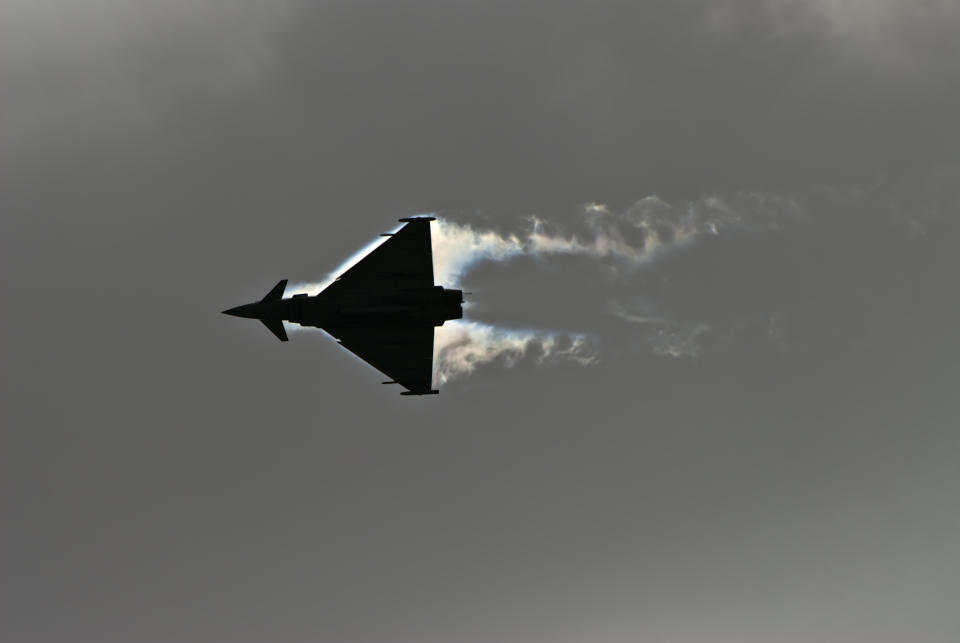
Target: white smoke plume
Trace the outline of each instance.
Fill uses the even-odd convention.
[[[443,384],[472,373],[482,365],[498,362],[508,369],[523,360],[530,359],[539,364],[563,361],[584,365],[594,364],[597,360],[596,348],[586,335],[574,333],[570,334],[549,332],[540,330],[513,330],[473,321],[452,321],[436,329],[435,342],[434,378],[437,384]]]
[[[442,218],[436,222],[433,233],[436,282],[458,287],[472,266],[484,262],[499,262],[526,256],[546,261],[551,255],[580,256],[596,260],[608,274],[625,277],[674,249],[691,245],[699,238],[720,235],[735,229],[770,229],[785,217],[802,217],[800,205],[792,199],[744,191],[728,199],[716,195],[674,205],[656,196],[645,197],[619,213],[600,203],[585,204],[576,218],[556,221],[533,215],[522,218],[522,226],[513,231],[500,232]],[[508,368],[535,353],[537,362],[568,361],[585,365],[599,361],[598,344],[581,334],[567,334],[565,344],[557,341],[564,335],[538,330],[515,331],[470,321],[437,329],[436,376],[439,384],[470,373],[482,364],[497,362]],[[647,349],[658,356],[694,359],[701,353],[701,341],[711,329],[703,322],[679,322],[661,314],[654,318],[638,318],[615,301],[605,312],[642,327]]]
[[[521,229],[506,233],[483,229],[445,219],[438,220],[433,231],[435,272],[438,283],[458,285],[471,266],[480,261],[502,261],[521,256],[579,255],[604,261],[614,273],[624,269],[629,273],[672,249],[688,245],[700,237],[720,234],[725,230],[737,228],[756,229],[775,226],[778,218],[786,215],[801,216],[800,204],[791,199],[743,191],[731,199],[713,196],[673,205],[654,195],[643,198],[621,212],[614,212],[604,204],[592,203],[585,205],[577,219],[565,221],[549,220],[536,215],[527,216]]]

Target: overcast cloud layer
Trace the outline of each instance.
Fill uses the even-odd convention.
[[[960,638],[958,345],[960,58],[954,53],[960,6],[951,0],[745,0],[649,2],[401,2],[0,0],[0,284],[5,312],[0,337],[0,640],[18,643],[72,641],[588,642],[667,641],[953,643]],[[438,397],[405,398],[321,333],[299,333],[281,345],[264,328],[217,312],[262,296],[276,281],[315,282],[406,215],[436,212],[437,276],[472,293],[465,322],[438,330]]]

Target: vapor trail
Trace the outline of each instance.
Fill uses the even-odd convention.
[[[512,232],[498,232],[444,219],[438,220],[433,233],[435,270],[438,283],[458,285],[472,266],[481,261],[503,261],[522,256],[538,258],[554,255],[569,255],[589,257],[604,262],[611,270],[634,270],[675,248],[689,245],[701,237],[717,235],[728,229],[756,229],[774,226],[779,216],[800,214],[799,205],[791,199],[743,191],[731,199],[713,196],[674,205],[654,195],[643,198],[621,212],[614,212],[604,204],[592,203],[585,205],[577,218],[549,219],[536,215],[523,217],[523,226]],[[775,211],[778,217],[768,216]]]
[[[791,199],[743,191],[730,198],[711,196],[674,205],[656,196],[647,196],[619,213],[600,203],[586,203],[574,217],[550,219],[535,215],[523,217],[512,231],[495,231],[441,217],[436,223],[433,234],[436,282],[461,287],[463,279],[473,266],[485,262],[502,262],[524,256],[546,261],[552,256],[579,256],[595,260],[598,267],[615,276],[628,276],[675,249],[690,246],[700,238],[720,235],[735,229],[768,229],[784,218],[801,216],[800,206]],[[583,333],[560,334],[539,329],[515,330],[470,321],[438,328],[436,337],[435,366],[438,384],[469,374],[482,364],[497,362],[508,369],[526,358],[539,364],[563,361],[584,365],[596,363],[600,358],[598,343]],[[654,317],[634,315],[615,300],[597,315],[608,314],[640,327],[651,353],[670,358],[696,358],[701,350],[701,342],[711,330],[707,323],[677,321],[662,313]]]
[[[503,328],[474,321],[452,321],[436,329],[434,370],[435,381],[439,385],[470,374],[481,365],[498,362],[508,369],[525,359],[532,359],[538,364],[565,361],[588,366],[597,360],[595,348],[586,335],[575,333],[557,333],[540,330],[519,330]]]

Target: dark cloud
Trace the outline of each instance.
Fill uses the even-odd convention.
[[[951,516],[956,493],[956,273],[958,60],[951,50],[959,18],[953,3],[736,1],[620,3],[145,3],[105,0],[91,7],[53,0],[0,5],[0,281],[3,291],[0,457],[0,639],[16,641],[319,641],[627,640],[954,641],[957,525]],[[545,346],[481,366],[430,400],[410,400],[376,388],[377,375],[322,336],[302,332],[282,347],[265,331],[217,312],[262,294],[278,279],[316,280],[403,215],[434,210],[479,229],[520,232],[535,215],[552,235],[592,239],[582,204],[603,202],[613,217],[656,205],[664,240],[676,215],[711,199],[764,225],[722,225],[641,265],[590,253],[479,263],[463,277],[481,322],[595,335],[601,359],[587,367],[568,359],[537,365]],[[625,237],[636,249],[651,232]]]

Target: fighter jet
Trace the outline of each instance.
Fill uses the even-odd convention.
[[[435,217],[409,217],[398,220],[407,224],[396,232],[384,234],[390,238],[341,275],[318,295],[297,294],[284,299],[287,280],[282,280],[260,301],[225,310],[223,314],[260,320],[281,342],[288,340],[282,321],[321,328],[339,340],[340,344],[390,378],[385,384],[399,384],[407,389],[402,395],[438,394],[438,390],[432,388],[432,371],[434,327],[443,325],[445,320],[462,318],[463,294],[461,290],[446,289],[434,284],[430,223]]]

